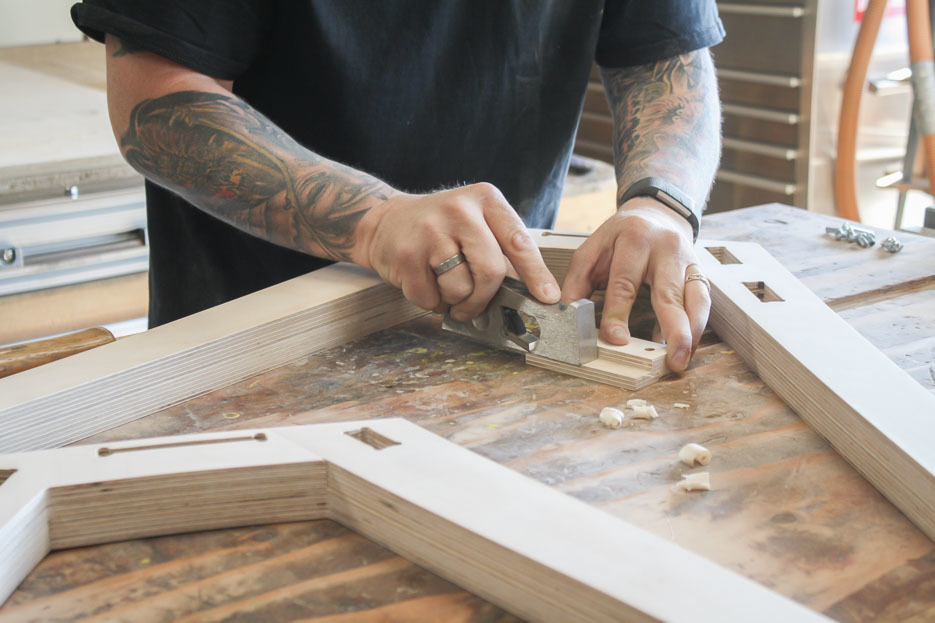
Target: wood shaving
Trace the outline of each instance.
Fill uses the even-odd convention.
[[[678,402],[673,404],[674,409],[675,408],[684,409],[690,408],[691,404]]]
[[[599,418],[602,424],[606,427],[614,429],[619,429],[622,425],[624,418],[624,413],[619,409],[612,407],[606,407],[601,410]]]
[[[683,480],[678,483],[678,487],[685,491],[711,491],[710,478],[709,472],[697,472],[690,474],[685,474],[682,476]]]
[[[688,443],[678,453],[679,460],[687,465],[692,466],[696,463],[700,465],[708,465],[712,457],[710,450],[699,444],[695,443]]]
[[[653,405],[648,404],[643,406],[638,405],[633,407],[633,413],[632,418],[637,419],[651,420],[658,418],[658,413]]]
[[[626,404],[626,407],[631,409],[638,406],[646,406],[650,403],[643,399],[629,399]]]

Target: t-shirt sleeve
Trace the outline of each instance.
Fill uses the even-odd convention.
[[[103,43],[106,32],[116,36],[129,47],[149,51],[218,79],[236,79],[249,65],[260,49],[269,20],[269,7],[272,3],[266,0],[85,0],[71,7],[71,16],[76,26],[91,38]]]
[[[596,53],[596,62],[603,67],[624,67],[650,63],[714,45],[723,39],[725,32],[717,11],[715,0],[607,0],[604,11]]]

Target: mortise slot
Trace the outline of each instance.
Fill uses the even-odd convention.
[[[0,486],[11,476],[18,470],[15,469],[0,469]]]
[[[723,265],[732,264],[742,264],[742,262],[738,259],[725,247],[705,247],[705,249]]]
[[[785,301],[780,296],[762,281],[755,281],[751,282],[742,282],[761,302],[778,302]]]
[[[97,452],[99,456],[104,457],[109,456],[116,453],[168,448],[201,445],[246,441],[266,441],[267,437],[265,433],[258,433],[254,435],[201,440],[147,445],[116,448],[100,447]]]
[[[345,434],[371,446],[377,450],[381,450],[390,446],[397,445],[402,445],[398,442],[390,439],[368,427],[366,427],[353,431],[347,431]]]
[[[588,238],[591,234],[582,234],[559,232],[549,231],[545,231],[541,233],[543,237],[557,237],[580,238]]]

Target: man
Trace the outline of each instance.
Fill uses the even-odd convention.
[[[641,283],[648,283],[672,370],[683,371],[706,323],[710,303],[704,282],[695,278],[693,236],[719,157],[719,112],[713,68],[706,47],[718,42],[724,33],[711,0],[580,0],[529,2],[521,0],[204,0],[87,0],[71,9],[76,25],[107,46],[109,112],[125,158],[146,177],[151,256],[150,325],[154,326],[322,266],[325,260],[351,261],[374,270],[416,304],[464,320],[481,313],[511,266],[542,302],[571,301],[607,287],[601,334],[614,344],[627,342],[629,313]],[[524,226],[549,227],[554,219],[591,64],[596,56],[613,112],[619,209],[576,253],[562,290],[546,269]],[[657,199],[661,188],[678,201],[670,206]]]

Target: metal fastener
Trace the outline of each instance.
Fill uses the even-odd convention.
[[[857,243],[860,247],[865,248],[873,246],[876,242],[875,233],[870,230],[856,227],[845,221],[839,228],[829,227],[825,227],[825,233],[836,240],[840,240]]]
[[[0,253],[0,262],[6,264],[10,264],[14,262],[16,258],[16,252],[14,248],[4,248]]]
[[[888,237],[881,242],[881,248],[891,253],[895,253],[900,251],[904,247],[903,243],[897,240],[893,237]]]

